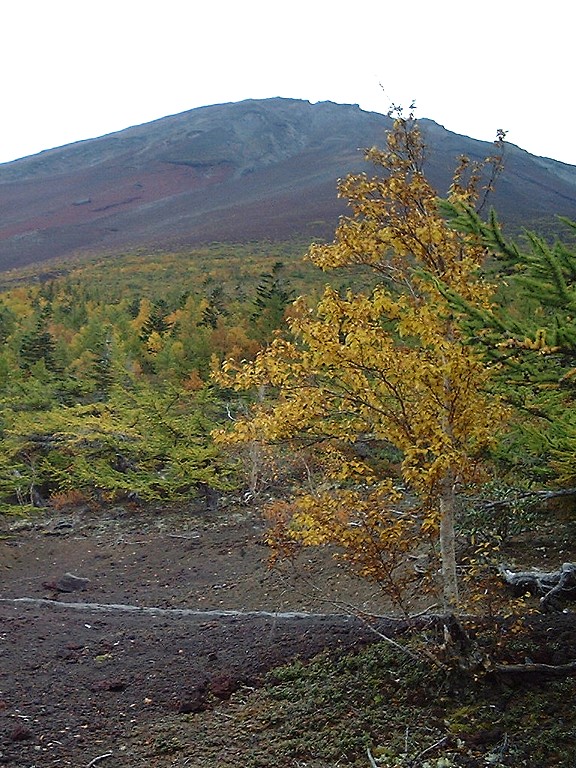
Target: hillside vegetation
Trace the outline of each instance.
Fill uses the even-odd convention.
[[[6,277],[0,301],[3,437],[1,491],[4,505],[42,505],[63,494],[73,493],[109,499],[120,493],[143,500],[193,493],[196,487],[225,485],[232,466],[211,447],[210,431],[222,416],[222,400],[209,384],[210,371],[228,356],[251,358],[282,324],[290,303],[301,290],[313,291],[325,280],[303,261],[304,246],[296,242],[282,245],[219,245],[175,253],[136,253],[74,267],[65,265],[51,276],[13,273]]]

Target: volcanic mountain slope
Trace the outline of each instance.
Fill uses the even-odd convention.
[[[384,115],[362,111],[358,106],[274,98],[203,107],[101,137],[50,150],[0,166],[0,271],[82,252],[99,253],[137,247],[172,247],[218,241],[330,237],[345,204],[336,197],[337,179],[351,172],[371,171],[360,150],[374,145],[383,146],[392,121]],[[507,149],[506,167],[493,202],[506,220],[513,224],[543,222],[558,214],[576,217],[576,167],[532,156],[510,144]],[[457,157],[462,154],[481,160],[493,151],[491,145],[451,133],[430,120],[421,121],[429,148],[428,174],[441,191],[446,189]]]

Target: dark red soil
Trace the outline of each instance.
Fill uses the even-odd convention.
[[[150,746],[143,735],[161,719],[206,710],[244,685],[258,685],[268,670],[296,657],[309,658],[324,649],[351,649],[376,638],[359,619],[349,618],[330,601],[339,599],[364,609],[382,609],[364,584],[348,577],[326,556],[321,585],[310,582],[305,571],[281,574],[268,568],[261,521],[255,512],[238,506],[218,515],[186,510],[87,509],[55,512],[30,522],[3,521],[0,549],[0,765],[22,768],[36,766],[87,766],[93,759],[113,751],[113,766],[160,765],[149,761]]]
[[[256,510],[230,503],[217,514],[197,507],[151,509],[127,508],[51,510],[32,520],[0,519],[0,766],[28,768],[157,766],[243,765],[253,737],[240,722],[232,730],[233,714],[270,670],[296,658],[307,659],[326,649],[335,652],[357,648],[377,639],[369,626],[345,611],[384,614],[388,607],[369,585],[350,576],[323,550],[301,559],[298,571],[269,569],[264,525]],[[573,613],[535,620],[528,651],[532,662],[550,664],[572,663],[576,629]],[[552,540],[537,542],[531,537],[524,564],[543,566],[572,558],[568,538],[556,552],[549,547]],[[525,655],[514,626],[502,627],[502,662],[519,663]],[[393,633],[399,624],[382,618],[379,628]],[[249,765],[285,765],[255,759]],[[522,541],[516,542],[516,551],[523,557]]]

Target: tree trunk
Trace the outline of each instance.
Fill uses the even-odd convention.
[[[456,499],[454,474],[451,470],[441,483],[440,494],[440,526],[439,539],[441,559],[441,570],[443,586],[443,592],[444,610],[448,612],[458,609],[459,599],[456,566],[454,522],[456,506]]]

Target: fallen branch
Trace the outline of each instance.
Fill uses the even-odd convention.
[[[576,599],[576,563],[564,563],[559,570],[551,572],[536,570],[515,572],[502,565],[499,566],[499,572],[504,581],[513,588],[515,594],[519,596],[526,594],[541,595],[540,606],[544,611],[559,610],[558,599]]]
[[[558,665],[550,665],[542,663],[533,663],[502,665],[495,665],[492,670],[498,674],[509,675],[532,675],[544,678],[561,678],[576,675],[576,662],[570,662],[570,663]]]
[[[514,504],[525,502],[529,505],[533,505],[539,502],[543,502],[565,497],[576,496],[576,487],[556,490],[528,491],[519,492],[509,498],[486,500],[479,498],[472,497],[472,501],[485,512],[504,509]]]
[[[273,611],[223,610],[207,610],[166,608],[120,604],[105,604],[81,602],[66,602],[41,598],[21,597],[23,598],[0,598],[0,605],[5,604],[53,608],[57,610],[70,610],[113,613],[122,612],[153,616],[171,617],[196,619],[237,617],[242,618],[267,618],[277,620],[331,618],[346,621],[357,618],[346,613],[319,613],[296,611]]]

